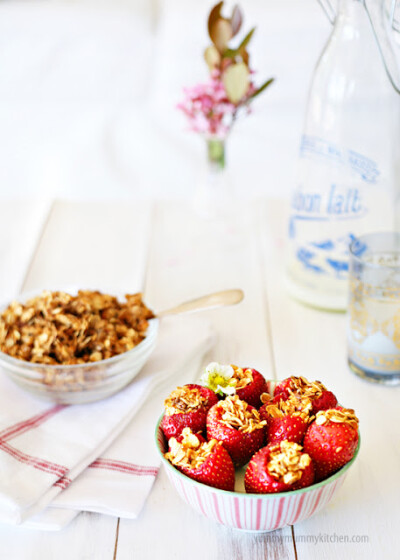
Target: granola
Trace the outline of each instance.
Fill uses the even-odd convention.
[[[171,393],[164,403],[166,414],[169,415],[187,413],[198,409],[206,405],[208,401],[206,397],[202,396],[200,390],[197,388],[192,388],[185,386],[183,387],[179,387]]]
[[[304,422],[311,422],[315,416],[311,415],[312,407],[312,399],[305,397],[291,394],[287,400],[278,401],[277,403],[266,404],[265,411],[272,418],[279,418],[287,415],[300,417]]]
[[[275,478],[282,481],[286,484],[291,484],[301,479],[304,469],[310,464],[311,460],[310,456],[306,453],[302,453],[302,446],[285,440],[277,444],[271,449],[269,462],[267,466],[269,473]]]
[[[96,291],[81,291],[74,295],[59,291],[52,292],[46,291],[24,303],[13,302],[0,314],[0,350],[15,358],[33,363],[55,365],[70,365],[97,362],[125,352],[137,346],[145,337],[149,319],[154,317],[153,312],[143,303],[141,294],[127,294],[125,302],[119,302],[116,297]]]
[[[229,427],[235,428],[244,433],[250,433],[257,429],[261,429],[266,425],[266,421],[260,419],[259,413],[255,408],[250,409],[248,404],[244,401],[240,400],[238,396],[236,395],[227,398],[218,404],[222,411],[220,422]]]
[[[182,441],[178,442],[176,438],[170,438],[168,443],[169,447],[169,451],[164,455],[167,460],[177,467],[189,467],[195,469],[201,466],[212,453],[214,448],[219,443],[214,438],[209,441],[201,442],[199,438],[194,434],[192,432],[190,428],[184,428],[182,432]]]
[[[253,375],[251,369],[247,368],[246,370],[237,366],[232,365],[234,372],[232,379],[235,390],[241,389],[247,386],[253,382]]]
[[[341,408],[343,409],[332,409],[320,411],[316,415],[315,423],[318,425],[324,425],[329,422],[340,423],[344,423],[357,430],[358,428],[359,421],[353,409]]]

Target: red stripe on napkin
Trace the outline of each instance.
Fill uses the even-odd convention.
[[[97,468],[111,470],[139,476],[156,476],[158,472],[158,468],[154,467],[147,467],[133,464],[128,462],[105,459],[99,458],[89,465],[92,468]]]
[[[4,451],[20,462],[31,466],[36,469],[52,474],[56,475],[59,477],[63,477],[68,471],[67,467],[26,454],[19,450],[0,440],[0,449]]]
[[[53,486],[59,487],[64,490],[65,489],[71,484],[72,480],[65,476],[61,478],[54,483]]]
[[[35,428],[43,423],[58,412],[67,407],[64,405],[57,405],[45,411],[26,420],[20,422],[7,428],[0,432],[0,442],[7,441],[22,434],[31,429]]]

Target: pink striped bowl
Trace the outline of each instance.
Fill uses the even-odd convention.
[[[167,442],[158,422],[156,430],[156,444],[169,479],[183,500],[198,512],[206,517],[229,527],[245,531],[262,532],[272,531],[301,521],[317,513],[329,503],[342,485],[349,469],[354,462],[359,451],[360,440],[353,459],[340,470],[329,478],[319,483],[304,489],[286,493],[268,494],[245,494],[243,480],[245,468],[237,473],[236,491],[232,492],[216,489],[197,482],[182,474],[163,457],[167,449]]]

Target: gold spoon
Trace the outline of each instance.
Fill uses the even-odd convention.
[[[169,315],[194,312],[202,310],[215,308],[223,306],[238,304],[244,299],[244,292],[240,289],[231,289],[213,293],[182,303],[176,306],[160,312],[155,315],[158,317],[163,317]]]

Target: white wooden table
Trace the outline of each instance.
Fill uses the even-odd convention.
[[[2,202],[0,213],[0,294],[3,299],[22,290],[73,284],[130,291],[143,288],[146,301],[156,310],[205,293],[230,287],[242,287],[247,295],[240,307],[210,311],[207,316],[219,335],[216,347],[208,358],[255,367],[268,377],[280,379],[294,373],[321,380],[335,392],[344,405],[354,407],[359,416],[362,441],[360,454],[337,498],[318,515],[295,526],[270,533],[256,535],[237,532],[215,524],[197,514],[176,495],[162,470],[140,517],[133,521],[92,514],[81,514],[65,529],[56,533],[38,532],[0,524],[0,558],[5,560],[92,559],[99,560],[209,558],[227,559],[254,558],[307,559],[311,558],[394,559],[399,557],[400,494],[399,389],[374,386],[360,380],[350,373],[346,364],[345,315],[320,312],[304,307],[288,298],[283,288],[283,252],[286,222],[285,207],[282,202],[262,200],[241,208],[236,220],[229,223],[209,223],[201,221],[184,204],[164,203],[115,202],[15,201]]]

